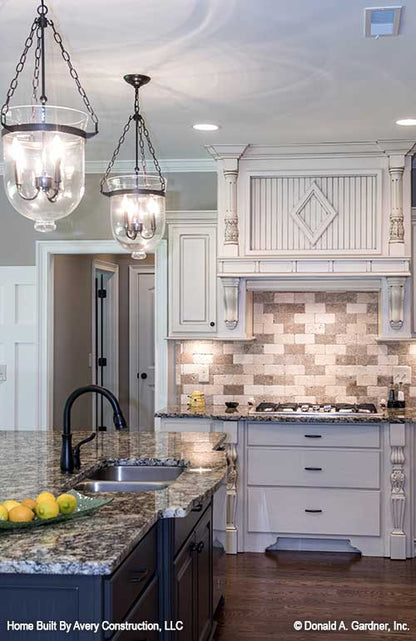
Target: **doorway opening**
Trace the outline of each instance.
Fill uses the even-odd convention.
[[[128,255],[120,254],[60,254],[53,255],[53,381],[53,425],[59,427],[62,423],[62,412],[66,398],[75,388],[90,384],[96,384],[108,388],[118,397],[125,416],[129,418],[130,429],[154,429],[155,391],[155,263],[153,254],[139,264]],[[112,410],[102,397],[80,397],[73,409],[73,428],[93,428],[98,431],[113,429]]]

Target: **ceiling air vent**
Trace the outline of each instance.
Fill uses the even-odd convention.
[[[372,37],[397,36],[399,32],[401,14],[402,6],[392,6],[388,7],[371,7],[365,9],[365,37]]]

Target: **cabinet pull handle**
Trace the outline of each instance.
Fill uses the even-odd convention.
[[[205,542],[201,541],[197,544],[196,549],[196,551],[199,553],[201,553],[204,548],[204,543]]]
[[[307,471],[322,471],[322,467],[305,467],[304,469]]]
[[[305,509],[305,512],[308,513],[321,513],[324,511],[321,509]]]
[[[322,438],[322,435],[314,434],[305,434],[304,437],[307,438]]]
[[[144,570],[132,571],[132,574],[135,574],[140,575],[130,579],[131,584],[132,583],[140,583],[144,581],[149,574],[149,570],[148,569]]]
[[[204,548],[204,543],[205,542],[201,541],[197,544],[193,542],[190,547],[190,551],[193,552],[201,553]]]
[[[215,326],[215,322],[211,321],[210,324],[211,327],[214,327]]]
[[[201,502],[200,504],[195,505],[192,509],[193,512],[198,512],[202,511],[203,506]]]

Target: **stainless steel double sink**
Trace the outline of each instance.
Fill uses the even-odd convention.
[[[76,490],[94,492],[139,492],[165,489],[182,474],[185,468],[180,466],[140,465],[114,465],[116,466],[103,467],[88,478],[80,482],[75,488]]]

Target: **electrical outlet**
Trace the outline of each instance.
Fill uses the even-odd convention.
[[[209,383],[209,367],[207,366],[201,366],[199,374],[199,382],[202,383]]]
[[[406,384],[410,384],[411,380],[412,370],[410,366],[393,366],[393,382],[397,385],[401,383],[405,385]]]
[[[5,364],[0,364],[0,382],[6,382],[7,380],[7,365]]]

